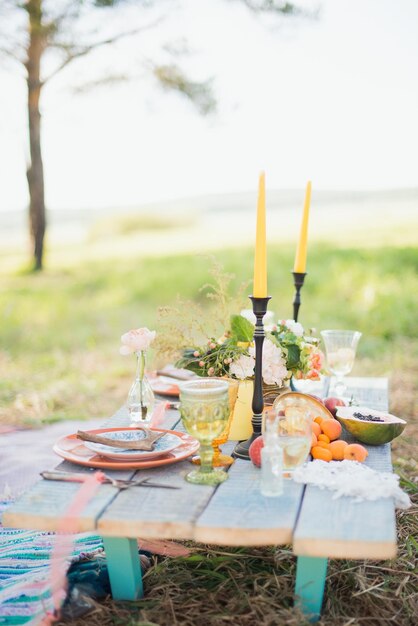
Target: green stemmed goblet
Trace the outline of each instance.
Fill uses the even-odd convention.
[[[229,398],[229,387],[228,382],[217,379],[203,378],[201,379],[188,381],[180,385],[180,412],[183,423],[188,433],[196,438],[200,443],[200,466],[187,474],[186,480],[194,484],[216,485],[226,480],[228,476],[224,471],[218,468],[214,469],[212,465],[214,452],[212,444],[215,439],[220,436],[225,428],[230,413]]]

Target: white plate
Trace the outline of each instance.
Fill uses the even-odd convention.
[[[115,448],[102,444],[90,442],[83,442],[85,446],[101,456],[115,460],[128,461],[152,459],[167,454],[183,443],[179,437],[174,434],[168,433],[155,442],[153,451],[146,451]],[[100,435],[114,440],[125,441],[141,441],[145,436],[144,431],[131,429],[109,432],[104,432]]]

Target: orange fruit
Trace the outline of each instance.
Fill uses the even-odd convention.
[[[330,443],[330,439],[327,435],[323,434],[320,434],[318,437],[318,441],[323,441],[327,443],[327,444]]]
[[[319,416],[315,417],[313,421],[318,424],[320,425],[322,421],[324,421],[325,418],[321,417],[322,416]]]
[[[311,443],[311,447],[315,446],[317,443],[317,438],[315,434],[316,433],[312,433]]]
[[[321,428],[319,424],[315,422],[312,422],[312,431],[316,436],[317,438],[321,433]]]
[[[337,420],[333,419],[329,419],[321,423],[321,429],[324,434],[332,441],[338,439],[341,434],[342,430],[342,426]]]
[[[324,448],[329,449],[329,443],[326,442],[322,440],[318,440],[316,445]]]
[[[312,448],[311,453],[314,459],[319,459],[328,462],[332,460],[332,455],[330,451],[330,450],[324,448],[319,446],[316,446]]]
[[[361,462],[364,462],[368,454],[367,449],[363,446],[359,444],[353,443],[354,444],[349,444],[345,447],[344,452],[344,459],[349,460],[353,460]]]
[[[331,451],[333,460],[343,460],[344,458],[344,451],[348,444],[345,441],[341,440],[334,440],[336,441],[332,441],[327,448]]]

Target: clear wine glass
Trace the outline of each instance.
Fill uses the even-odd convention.
[[[344,381],[344,376],[351,372],[355,359],[357,346],[362,333],[358,331],[346,330],[325,330],[320,333],[324,342],[328,366],[329,370],[336,376],[337,380],[335,386],[335,392],[341,397],[346,389]]]
[[[214,378],[203,378],[185,382],[180,385],[180,412],[183,423],[188,433],[200,441],[200,466],[186,475],[186,480],[196,484],[216,485],[227,479],[228,475],[218,468],[214,469],[213,464],[214,450],[212,446],[214,440],[220,436],[225,429],[230,414],[229,387],[228,382]]]

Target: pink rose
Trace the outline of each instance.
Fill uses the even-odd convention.
[[[140,351],[147,350],[155,338],[156,332],[144,327],[142,328],[131,330],[121,336],[122,345],[119,352],[123,355],[128,355]]]

